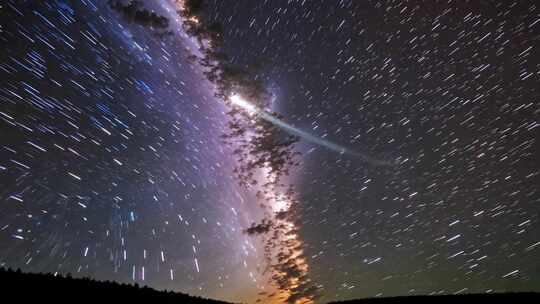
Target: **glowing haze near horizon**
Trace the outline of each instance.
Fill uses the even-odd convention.
[[[359,1],[209,1],[205,14],[223,24],[225,48],[236,64],[263,63],[260,77],[275,97],[272,109],[283,115],[285,122],[320,142],[305,137],[295,148],[302,153],[300,164],[286,180],[295,186],[297,204],[278,200],[271,202],[274,211],[294,209],[295,219],[280,222],[292,232],[280,237],[288,239],[300,270],[316,285],[319,302],[366,297],[445,293],[540,291],[540,182],[538,141],[539,119],[539,46],[540,9],[534,1],[453,2]],[[214,96],[214,86],[205,79],[200,66],[186,58],[197,51],[197,41],[185,33],[172,3],[165,0],[143,2],[169,21],[170,36],[160,37],[151,29],[125,21],[103,1],[6,1],[0,3],[0,206],[0,265],[33,272],[70,273],[74,276],[133,283],[231,301],[254,302],[260,292],[279,293],[269,277],[262,236],[250,236],[242,231],[265,216],[252,190],[240,187],[231,173],[237,161],[220,136],[227,131],[227,106]],[[361,152],[372,159],[339,152],[340,147]],[[393,166],[379,166],[374,160],[397,160]]]

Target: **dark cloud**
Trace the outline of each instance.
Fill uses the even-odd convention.
[[[198,62],[207,69],[205,74],[209,80],[215,83],[217,87],[216,95],[226,103],[232,94],[239,94],[259,107],[268,108],[272,96],[260,76],[266,60],[261,60],[247,66],[239,66],[231,63],[227,54],[222,50],[223,40],[223,27],[220,23],[208,20],[203,12],[207,5],[201,0],[189,0],[183,2],[183,8],[180,12],[188,33],[200,40],[203,56]],[[259,118],[255,120],[242,110],[232,108],[228,113],[230,118],[229,131],[223,137],[225,141],[239,147],[233,152],[239,161],[239,165],[235,168],[234,173],[238,178],[240,184],[245,186],[258,184],[254,172],[259,169],[269,166],[271,173],[276,178],[271,181],[262,185],[266,190],[279,185],[282,176],[288,175],[291,167],[297,164],[295,160],[298,154],[294,149],[295,143],[299,141],[298,137],[289,135],[265,120]],[[253,135],[248,138],[244,136],[248,129]],[[278,113],[270,113],[277,118],[282,118]]]
[[[167,29],[169,26],[169,21],[166,17],[158,15],[158,14],[145,8],[142,2],[137,0],[133,0],[128,2],[127,3],[119,0],[109,0],[108,4],[112,9],[116,11],[128,22],[138,24],[147,27],[158,29]]]
[[[230,106],[228,131],[223,137],[226,142],[236,147],[233,153],[239,161],[233,172],[242,186],[250,187],[259,184],[258,174],[261,169],[268,170],[268,178],[264,178],[257,196],[265,210],[269,210],[273,201],[286,199],[293,206],[296,202],[296,194],[293,186],[283,181],[283,177],[288,175],[292,167],[298,165],[298,153],[295,149],[295,144],[299,141],[298,137],[289,135],[269,122],[256,116],[254,117],[230,104],[229,97],[234,94],[238,94],[258,107],[264,109],[269,109],[272,96],[261,76],[267,60],[260,60],[251,65],[245,66],[234,65],[229,61],[229,57],[222,49],[224,36],[222,25],[213,21],[208,21],[204,13],[205,3],[200,0],[189,0],[184,2],[184,9],[180,12],[188,33],[197,38],[200,42],[203,57],[197,61],[206,69],[206,77],[216,84],[217,90],[216,96]],[[289,304],[301,299],[309,301],[316,297],[311,282],[307,277],[300,243],[289,237],[298,232],[285,226],[282,221],[293,222],[292,212],[279,212],[264,219],[258,224],[254,223],[244,231],[249,235],[260,235],[264,236],[267,267],[272,273],[271,283],[279,288],[281,294],[287,295],[283,300]],[[278,119],[284,118],[277,113],[268,113]],[[279,264],[273,264],[276,258]],[[283,237],[290,238],[283,242]],[[249,132],[250,136],[245,136]]]
[[[249,235],[253,235],[262,234],[268,233],[271,229],[273,224],[269,221],[263,220],[261,223],[257,224],[253,223],[249,228],[245,229],[245,233]]]

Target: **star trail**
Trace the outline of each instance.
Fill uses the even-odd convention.
[[[250,303],[314,303],[382,296],[540,291],[540,178],[538,141],[540,126],[540,8],[535,1],[380,1],[264,0],[252,1],[149,0],[5,1],[0,6],[0,266],[31,272],[43,272],[144,285],[228,301]]]

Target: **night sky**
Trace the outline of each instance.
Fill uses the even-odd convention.
[[[311,303],[379,296],[527,291],[540,291],[540,131],[540,8],[535,1],[313,1],[307,0],[207,1],[200,11],[186,9],[190,2],[169,0],[123,1],[90,0],[70,1],[6,1],[0,7],[0,266],[145,285],[229,301]],[[291,137],[289,154],[281,153],[265,141],[253,143],[262,130],[271,130],[281,141]],[[225,90],[220,84],[231,83],[223,68],[233,65],[251,71],[248,80]],[[210,78],[204,55],[216,48],[228,58],[218,60],[221,81]],[[272,156],[254,166],[244,166],[249,161],[278,154],[295,160],[280,167]],[[192,30],[219,23],[219,34],[210,37]],[[230,139],[231,123],[240,121],[243,130]],[[248,174],[257,184],[246,183],[238,173]],[[248,95],[254,83],[263,95]],[[248,96],[267,96],[254,101]]]

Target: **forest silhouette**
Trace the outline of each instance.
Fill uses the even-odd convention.
[[[13,303],[17,302],[24,303],[30,299],[44,301],[48,303],[82,303],[100,301],[104,303],[109,303],[113,300],[121,300],[121,303],[178,303],[201,304],[228,304],[228,302],[213,300],[170,291],[159,291],[149,287],[136,284],[128,284],[111,281],[99,281],[89,278],[73,278],[71,274],[61,275],[34,273],[24,273],[19,270],[15,270],[0,268],[0,289],[3,295],[0,303]]]
[[[124,303],[160,303],[228,304],[228,302],[210,299],[169,291],[159,291],[146,286],[140,286],[136,284],[128,284],[111,281],[99,281],[89,278],[74,278],[69,274],[61,275],[30,273],[24,273],[19,270],[0,268],[0,284],[3,296],[1,303],[9,303],[15,301],[24,303],[29,299],[50,302],[82,303],[100,301],[108,303],[114,300],[120,300]],[[540,303],[540,293],[504,293],[422,296],[410,296],[379,298],[372,298],[329,303],[356,304],[372,304],[443,303]],[[9,300],[4,302],[5,298]]]

